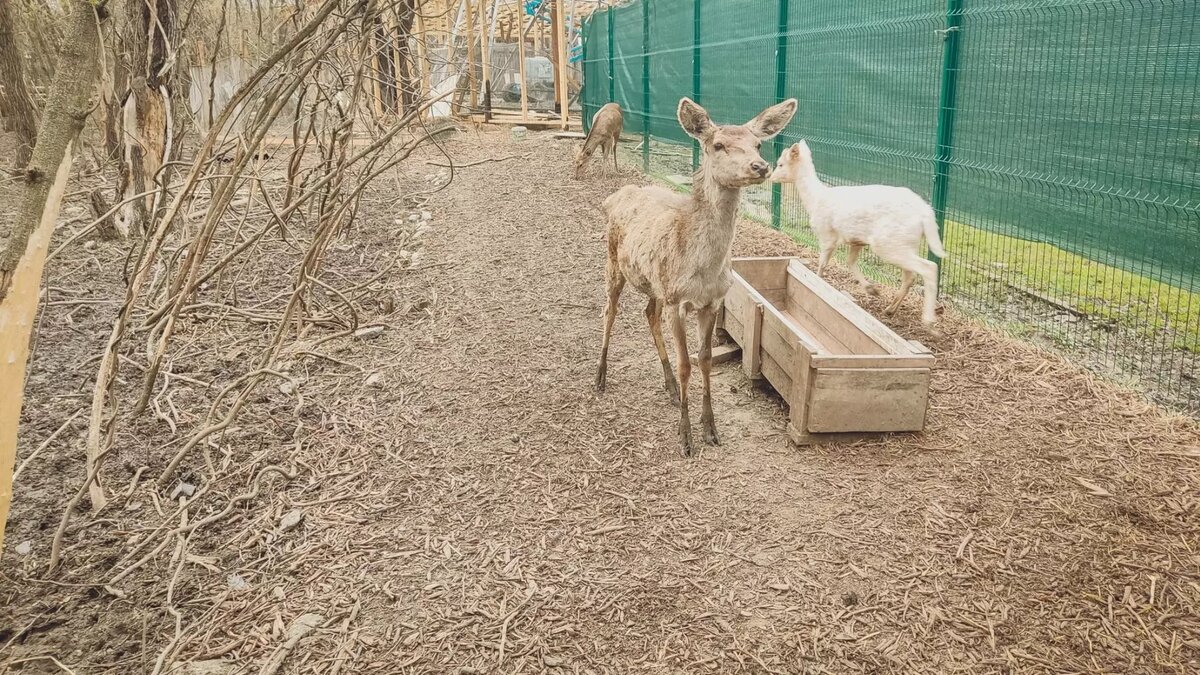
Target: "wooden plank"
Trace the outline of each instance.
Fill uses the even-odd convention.
[[[908,344],[915,354],[927,354],[932,355],[932,351],[920,342],[914,339],[909,339]]]
[[[791,313],[797,309],[789,304],[787,311],[780,311],[781,316],[785,319],[797,336],[806,346],[811,353],[835,353],[844,354],[852,351],[835,338],[821,323],[802,311],[798,315]]]
[[[799,429],[807,429],[812,415],[811,402],[811,391],[813,384],[813,371],[811,367],[811,353],[802,348],[797,348],[792,368],[789,372],[791,377],[791,387],[785,396],[789,404],[789,426]]]
[[[733,275],[735,285],[740,284],[751,302],[761,305],[763,312],[771,311],[776,313],[779,319],[790,326],[798,339],[808,350],[814,353],[822,352],[821,347],[813,338],[811,333],[780,309],[781,301],[785,296],[785,290],[781,288],[764,291],[760,291],[752,286],[735,271]]]
[[[791,373],[796,349],[795,345],[797,341],[794,333],[788,323],[781,318],[777,312],[764,310],[761,322],[760,348],[763,353],[770,354],[776,363],[786,372]],[[788,392],[780,391],[786,396]]]
[[[821,344],[830,352],[836,354],[888,354],[887,350],[858,328],[854,321],[842,313],[838,308],[831,306],[801,280],[789,275],[787,311],[796,322],[810,330]]]
[[[480,89],[482,96],[486,115],[490,116],[492,99],[490,85],[490,59],[491,47],[493,39],[492,30],[494,26],[494,22],[488,20],[488,8],[498,0],[480,0],[481,44],[482,77]],[[495,15],[495,10],[493,6],[491,14]]]
[[[520,92],[521,114],[522,118],[527,118],[529,113],[528,97],[526,75],[526,30],[522,30],[518,36],[518,50],[519,72]],[[523,11],[523,0],[514,0],[516,5],[516,10],[519,17]]]
[[[820,307],[821,303],[832,310],[831,320],[840,315],[833,323],[839,329],[844,328],[846,333],[858,333],[874,343],[886,353],[901,355],[913,354],[912,349],[906,341],[869,313],[815,274],[801,263],[798,259],[793,259],[788,268],[788,274],[797,280],[815,301],[804,307],[820,320],[826,313]],[[853,335],[842,335],[849,347],[849,341],[859,342]],[[855,348],[856,353],[874,353],[869,350]],[[797,298],[801,294],[792,294],[789,287],[790,297]]]
[[[742,344],[743,350],[743,369],[748,378],[757,379],[762,377],[761,368],[762,358],[760,342],[761,338],[763,309],[760,304],[748,298],[743,305],[739,314],[741,318],[743,338]]]
[[[757,258],[733,258],[732,263],[732,270],[748,282],[750,286],[761,292],[766,290],[786,288],[787,282],[787,267],[794,258],[790,257],[761,257]]]
[[[734,314],[740,317],[744,311],[744,307],[749,300],[749,290],[745,282],[735,275],[734,280],[723,301],[723,305],[728,313]]]
[[[562,129],[566,130],[569,126],[569,84],[567,74],[567,35],[565,29],[565,9],[562,0],[554,0],[553,9],[557,9],[553,17],[555,24],[555,28],[557,56],[557,75],[556,80],[560,83],[559,92],[560,111],[562,122]]]
[[[930,368],[936,363],[933,355],[914,355],[908,356],[880,355],[827,354],[816,356],[812,359],[812,366],[818,368]]]
[[[735,344],[727,344],[714,347],[712,351],[712,364],[716,365],[728,362],[739,356],[741,351],[741,347]],[[698,354],[690,354],[690,360],[693,365],[699,365]]]
[[[871,432],[916,431],[923,428],[927,409],[930,372],[927,368],[867,369],[824,368],[816,370],[813,378],[808,421],[805,428],[811,432]]]
[[[769,384],[786,400],[792,395],[792,378],[790,374],[783,370],[771,355],[763,352],[760,358],[760,367],[761,377],[766,379]]]
[[[745,339],[743,322],[741,317],[727,313],[725,317],[723,328],[737,344],[742,345]]]
[[[850,432],[842,433],[813,433],[798,430],[790,421],[787,425],[787,432],[792,443],[799,446],[807,446],[831,444],[842,444],[876,438],[879,434]]]

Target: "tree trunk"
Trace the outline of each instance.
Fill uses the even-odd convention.
[[[148,0],[132,4],[133,18],[131,61],[133,69],[127,98],[122,105],[121,117],[125,146],[119,182],[122,189],[121,200],[128,200],[133,195],[150,191],[156,180],[163,184],[167,183],[159,173],[169,156],[173,123],[170,68],[167,63],[171,45],[169,41],[175,39],[176,0]],[[127,229],[139,229],[146,226],[153,213],[158,195],[149,193],[138,206],[127,201],[123,220]]]
[[[35,109],[25,81],[21,55],[17,43],[12,4],[9,0],[0,0],[0,84],[0,113],[5,129],[17,133],[18,145],[14,161],[16,167],[23,168],[29,161],[37,135]]]
[[[18,207],[7,249],[0,256],[0,353],[7,356],[0,359],[0,551],[12,493],[12,479],[31,330],[36,314],[43,267],[50,239],[56,223],[72,160],[72,148],[91,109],[91,99],[99,78],[100,42],[97,27],[97,14],[89,0],[71,0],[56,70],[30,162],[18,187]]]

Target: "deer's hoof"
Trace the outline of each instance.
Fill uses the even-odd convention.
[[[665,388],[669,396],[671,402],[673,406],[678,407],[681,405],[681,400],[677,382],[673,379],[667,379],[665,382]]]
[[[602,370],[597,373],[594,384],[595,390],[599,393],[603,393],[606,388],[606,372]]]
[[[865,290],[869,295],[877,297],[881,296],[881,292],[877,284],[869,284],[865,286]]]
[[[706,426],[703,433],[703,438],[705,443],[712,446],[718,446],[721,444],[715,429],[710,426]]]
[[[679,433],[679,437],[682,455],[685,457],[692,457],[695,453],[694,445],[690,428],[681,426]]]

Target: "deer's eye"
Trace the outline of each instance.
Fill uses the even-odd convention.
[[[725,149],[725,145],[722,143],[718,142],[714,144],[714,150],[717,151],[722,151]]]
[[[757,150],[758,149],[761,149],[762,144],[760,143],[762,142],[757,142],[755,146]]]

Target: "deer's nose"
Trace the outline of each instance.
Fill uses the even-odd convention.
[[[759,177],[763,177],[767,176],[769,169],[769,165],[764,161],[757,161],[752,163],[751,168]]]

